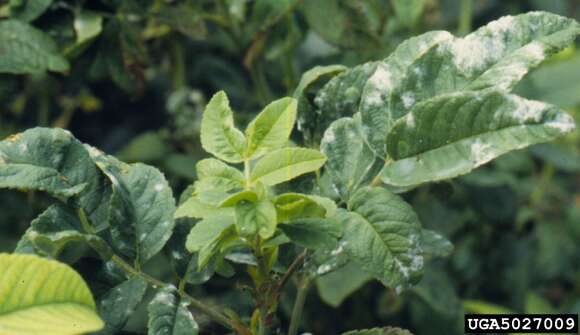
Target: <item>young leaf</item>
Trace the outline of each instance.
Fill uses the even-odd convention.
[[[95,304],[91,292],[79,274],[65,264],[31,255],[16,255],[0,254],[0,302],[0,333],[8,335],[32,335],[36,334],[57,335],[75,335],[98,331],[103,327],[103,321],[97,316]]]
[[[349,118],[341,118],[332,123],[330,127],[325,132],[320,145],[320,149],[326,156],[328,160],[325,166],[325,171],[330,177],[333,187],[336,189],[343,200],[347,200],[360,186],[369,181],[379,172],[384,163],[382,160],[376,158],[374,153],[364,139],[361,131],[360,118],[356,117],[355,119]]]
[[[341,235],[342,231],[340,224],[335,219],[315,218],[299,218],[284,224],[279,225],[280,230],[295,243],[302,247],[314,250],[325,247],[331,247],[336,244],[337,240]]]
[[[174,219],[175,205],[171,189],[162,173],[155,168],[142,164],[123,165],[118,163],[106,165],[101,161],[99,165],[109,178],[114,186],[110,204],[109,216],[110,220],[110,229],[114,247],[125,256],[136,259],[139,263],[144,263],[161,250],[171,235],[174,227]]]
[[[237,205],[240,201],[251,202],[257,202],[258,200],[258,194],[255,192],[251,190],[245,190],[234,194],[230,196],[224,200],[219,204],[219,207],[232,207]]]
[[[179,206],[176,211],[174,217],[176,219],[185,217],[194,218],[204,218],[214,214],[222,210],[215,205],[210,203],[205,202],[198,196],[193,196],[188,199]]]
[[[245,200],[236,203],[235,208],[235,221],[240,235],[247,237],[252,237],[258,234],[263,238],[267,239],[273,236],[275,232],[277,224],[276,208],[273,203],[267,200],[263,200],[255,202]]]
[[[504,153],[533,144],[552,140],[575,129],[574,120],[555,106],[528,100],[509,94],[497,91],[470,92],[446,94],[420,103],[406,116],[396,122],[387,139],[388,154],[395,161],[386,165],[380,176],[385,183],[397,186],[410,186],[425,182],[452,178],[464,174]]]
[[[200,193],[209,190],[213,190],[218,189],[226,192],[238,188],[244,188],[244,175],[238,170],[218,160],[209,158],[211,159],[203,159],[197,163],[196,168],[198,181],[195,182],[195,192]]]
[[[219,214],[217,215],[210,216],[198,222],[191,230],[187,238],[186,247],[190,252],[195,252],[200,250],[205,246],[212,243],[221,233],[229,227],[234,225],[234,218],[230,215]]]
[[[176,295],[176,288],[171,286],[160,289],[148,306],[148,316],[149,314],[148,331],[148,335],[157,335],[161,334],[168,335],[198,335],[199,331],[199,327],[188,308],[188,302],[184,300],[180,300]]]
[[[363,133],[372,149],[379,158],[386,158],[386,150],[385,146],[386,136],[392,124],[401,115],[395,115],[390,108],[390,101],[392,97],[394,88],[404,78],[409,66],[433,46],[454,37],[449,33],[444,31],[433,31],[409,39],[400,44],[391,55],[378,64],[374,72],[364,84],[359,110],[363,127]]]
[[[271,186],[290,180],[302,174],[315,171],[321,167],[326,162],[326,157],[318,151],[310,149],[300,148],[284,148],[270,153],[261,158],[254,167],[251,172],[251,179],[253,183],[259,181],[266,185]]]
[[[110,290],[100,299],[98,308],[100,316],[105,320],[105,328],[95,335],[111,335],[118,334],[123,328],[129,318],[143,299],[147,288],[147,284],[141,277],[133,277]]]
[[[238,163],[243,161],[246,148],[246,139],[243,133],[238,130],[234,124],[233,114],[229,105],[229,101],[224,91],[220,91],[214,95],[207,105],[203,114],[201,126],[201,141],[203,149],[222,160],[233,163]]]
[[[281,222],[286,222],[300,218],[317,218],[332,217],[336,211],[336,204],[330,199],[318,196],[295,193],[286,193],[278,196],[274,199],[274,204],[276,208],[278,221]]]
[[[282,98],[271,103],[259,114],[256,117],[248,126],[245,132],[248,140],[247,150],[245,156],[248,159],[255,159],[269,152],[280,148],[286,145],[295,123],[297,103],[295,99],[289,98]]]
[[[25,74],[32,74],[41,73],[48,71],[65,72],[69,70],[69,63],[59,52],[56,44],[50,36],[32,26],[18,20],[2,20],[0,23],[0,45],[2,45],[2,56],[0,59],[0,73]]]
[[[421,229],[418,218],[410,205],[386,189],[381,188],[365,187],[356,192],[349,201],[348,206],[351,211],[340,210],[337,215],[343,226],[343,246],[350,258],[356,262],[367,272],[388,286],[400,290],[415,282],[419,279],[423,265],[423,258],[421,250]]]
[[[83,208],[98,232],[107,226],[106,214],[107,208],[106,200],[109,196],[110,188],[94,163],[86,148],[67,131],[60,129],[35,128],[12,136],[0,142],[0,188],[12,188],[16,189],[44,191],[60,199],[76,196],[78,206]]]

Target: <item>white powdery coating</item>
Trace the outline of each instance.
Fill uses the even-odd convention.
[[[157,183],[156,185],[155,183],[154,190],[157,192],[159,192],[163,190],[163,188],[164,188],[162,183]]]
[[[526,54],[536,60],[543,60],[545,57],[545,50],[543,44],[540,43],[536,41],[532,43],[531,43],[525,47],[524,48]]]
[[[335,141],[336,139],[334,132],[332,128],[328,128],[326,132],[324,134],[322,141],[324,143],[331,143]]]
[[[495,21],[489,23],[486,27],[491,33],[498,33],[505,32],[505,31],[513,29],[514,25],[514,17],[512,16],[505,16]]]
[[[563,114],[553,121],[546,123],[546,126],[560,131],[563,133],[567,133],[573,131],[576,127],[575,123],[573,118],[568,115]]]
[[[401,97],[405,109],[408,109],[412,107],[415,103],[415,95],[411,92],[405,92]]]
[[[470,148],[472,156],[476,164],[480,164],[492,159],[494,155],[492,149],[491,145],[488,143],[484,143],[481,139],[477,139],[472,143]]]
[[[166,305],[173,305],[175,302],[175,298],[172,294],[165,292],[160,292],[162,293],[157,294],[154,299],[153,301],[154,303],[158,303]]]
[[[510,115],[518,121],[523,123],[528,122],[539,122],[546,107],[544,103],[536,101],[523,99],[524,98],[514,97],[514,101],[516,104],[516,109]]]
[[[408,128],[412,128],[416,126],[414,114],[410,113],[406,116],[406,125]]]
[[[383,95],[391,90],[393,85],[392,81],[391,74],[385,67],[384,65],[379,65],[373,75],[369,79],[367,83],[367,87],[364,98],[364,104],[371,106],[376,106],[384,104]]]

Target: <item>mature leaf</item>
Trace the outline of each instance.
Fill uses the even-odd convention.
[[[337,216],[342,223],[344,228],[342,241],[344,248],[352,260],[356,262],[367,272],[386,285],[400,290],[415,282],[419,279],[423,265],[423,259],[421,247],[421,229],[418,218],[410,205],[386,189],[374,187],[362,188],[353,195],[348,204],[350,211],[340,210]]]
[[[259,160],[251,171],[251,179],[253,183],[259,181],[266,185],[271,186],[287,181],[306,173],[315,171],[321,167],[326,161],[326,157],[316,150],[301,148],[283,148],[266,155]]]
[[[380,170],[384,163],[382,160],[376,158],[373,152],[369,146],[365,141],[361,131],[360,118],[356,117],[355,119],[349,118],[342,118],[337,120],[327,129],[321,142],[320,149],[328,158],[325,168],[325,172],[329,175],[332,182],[332,187],[337,190],[342,199],[346,200],[361,186],[370,181]]]
[[[346,298],[359,289],[367,282],[373,278],[362,270],[359,266],[352,262],[350,262],[333,272],[327,274],[317,278],[316,285],[321,299],[326,303],[333,307],[339,307]]]
[[[140,277],[134,277],[109,290],[100,300],[98,308],[100,316],[105,320],[105,328],[95,335],[112,335],[117,334],[122,330],[129,318],[134,312],[137,307],[143,300],[147,287],[147,283]]]
[[[231,207],[235,206],[240,202],[242,201],[247,202],[257,202],[258,200],[258,194],[252,190],[243,190],[228,197],[219,204],[219,207]]]
[[[41,73],[47,71],[65,72],[69,70],[69,64],[67,60],[59,54],[57,45],[47,34],[23,22],[16,20],[4,20],[0,22],[0,55],[0,73],[27,74]]]
[[[405,76],[409,66],[433,46],[454,37],[446,31],[433,31],[409,39],[399,45],[391,55],[377,65],[373,73],[364,84],[362,96],[358,109],[361,114],[361,119],[363,126],[363,133],[365,137],[377,156],[384,159],[386,155],[385,143],[387,134],[392,124],[401,115],[395,115],[389,105],[392,98],[394,89]]]
[[[302,132],[306,142],[313,141],[316,134],[321,134],[325,128],[321,128],[318,124],[318,118],[319,116],[313,103],[314,95],[313,91],[317,85],[324,83],[333,77],[348,69],[341,65],[330,65],[328,66],[317,66],[305,72],[302,76],[293,96],[297,101],[297,129]]]
[[[335,203],[330,199],[318,196],[295,193],[285,193],[278,196],[274,199],[274,204],[276,208],[278,221],[281,222],[286,222],[294,219],[303,218],[317,218],[332,217],[335,213],[337,208]]]
[[[62,204],[59,203],[52,206],[31,222],[31,228],[27,231],[26,236],[34,245],[37,248],[49,255],[56,258],[67,245],[72,242],[82,242],[89,245],[98,252],[102,259],[107,260],[112,256],[112,252],[105,241],[96,235],[92,235],[85,232],[83,227],[76,214]]]
[[[102,31],[102,25],[103,17],[96,13],[89,11],[81,11],[75,15],[74,23],[73,23],[76,35],[76,43],[80,45],[90,41],[99,35]]]
[[[59,335],[74,335],[97,331],[103,327],[103,323],[96,314],[95,302],[89,289],[79,274],[67,265],[53,261],[30,255],[16,255],[0,254],[0,310],[0,333],[8,335],[31,335],[36,334]]]
[[[180,300],[176,295],[177,290],[172,285],[164,288],[160,289],[148,306],[149,321],[148,324],[148,335],[197,335],[199,332],[199,327],[188,308],[189,303],[185,300]]]
[[[110,164],[99,162],[99,166],[110,179],[113,185],[113,194],[111,198],[109,211],[110,229],[114,247],[125,256],[136,259],[139,263],[144,263],[160,251],[172,234],[174,222],[175,205],[171,189],[162,173],[155,168],[142,164],[127,165],[122,163]]]
[[[451,178],[464,174],[504,153],[533,144],[551,140],[571,131],[575,128],[573,119],[555,106],[525,99],[498,91],[487,91],[483,92],[468,92],[447,94],[420,103],[407,115],[396,122],[387,139],[388,154],[395,161],[386,165],[380,176],[385,183],[398,186],[407,186],[433,181]]]
[[[273,236],[276,230],[277,222],[276,208],[272,202],[268,200],[262,200],[254,202],[246,200],[237,202],[235,206],[235,222],[240,235],[247,237],[252,237],[258,234],[263,238],[267,239]]]
[[[361,330],[350,331],[342,334],[343,335],[413,335],[410,331],[399,328],[393,327],[386,327],[382,328],[376,328]]]
[[[34,20],[43,14],[49,7],[52,4],[53,0],[22,0],[20,1],[10,1],[10,17],[17,19],[21,21],[29,22]]]
[[[442,235],[436,232],[431,230],[423,229],[421,233],[422,237],[422,247],[424,255],[439,257],[445,257],[450,255],[453,250],[453,244]]]
[[[224,91],[220,91],[214,95],[207,105],[203,115],[201,127],[201,142],[203,147],[206,151],[223,160],[228,162],[237,163],[244,160],[244,153],[246,149],[246,138],[242,132],[235,128],[232,110],[229,105],[229,101]]]
[[[480,90],[492,87],[509,91],[528,71],[541,63],[544,59],[571,44],[580,32],[580,25],[574,20],[553,14],[541,12],[533,12],[516,16],[506,16],[485,26],[464,38],[449,39],[430,49],[409,67],[403,80],[399,81],[392,98],[390,110],[397,117],[404,115],[414,104],[441,94],[466,90]]]
[[[271,151],[281,148],[287,144],[291,132],[295,124],[297,103],[295,99],[289,98],[282,98],[271,103],[259,114],[256,117],[248,126],[245,132],[247,137],[248,142],[245,157],[248,159],[255,159]]]
[[[204,159],[198,162],[196,166],[197,176],[198,180],[195,184],[195,192],[200,193],[209,190],[216,190],[214,189],[222,190],[226,192],[238,188],[243,188],[245,179],[243,174],[237,169],[226,164],[219,160],[209,158],[211,159]]]
[[[334,121],[342,117],[351,116],[357,112],[362,97],[364,85],[375,72],[380,62],[368,62],[348,70],[334,77],[318,92],[314,101],[318,108],[320,129],[325,129]]]
[[[186,200],[179,206],[175,212],[174,218],[176,219],[185,217],[194,218],[204,218],[214,214],[221,210],[217,205],[207,202],[199,196],[193,196]]]
[[[284,224],[279,225],[280,230],[295,243],[305,248],[312,249],[327,248],[335,245],[342,232],[342,228],[337,220],[322,218],[298,218]]]
[[[82,208],[91,220],[97,231],[104,229],[107,225],[106,214],[106,200],[109,196],[110,191],[105,179],[93,162],[86,148],[67,131],[60,129],[34,128],[8,138],[0,143],[0,187],[5,188],[44,191],[61,199],[76,195],[78,206]]]

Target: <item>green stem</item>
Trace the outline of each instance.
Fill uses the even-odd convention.
[[[186,85],[186,68],[184,54],[185,53],[184,49],[177,39],[175,38],[170,41],[170,55],[172,62],[173,67],[171,71],[173,90],[176,90],[182,88]]]
[[[246,189],[249,189],[251,185],[251,181],[250,179],[251,173],[250,162],[247,158],[245,161],[244,159],[244,167],[245,185]]]
[[[301,322],[304,306],[306,299],[310,286],[311,279],[307,276],[305,276],[300,283],[297,288],[297,294],[292,313],[288,333],[288,335],[296,335]]]
[[[461,0],[460,15],[458,30],[459,34],[465,35],[471,31],[472,27],[473,0]]]

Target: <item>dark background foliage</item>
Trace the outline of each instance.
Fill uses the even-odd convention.
[[[242,124],[273,98],[291,95],[302,73],[315,65],[334,64],[354,65],[387,56],[400,41],[425,31],[443,29],[461,35],[502,16],[541,9],[580,19],[579,0],[415,0],[411,1],[303,0],[93,0],[89,1],[13,0],[0,2],[0,21],[11,17],[40,30],[56,43],[56,53],[67,57],[71,67],[65,71],[0,71],[0,137],[35,126],[63,127],[72,131],[76,137],[128,162],[140,161],[155,165],[167,175],[177,195],[195,178],[194,163],[203,157],[198,138],[201,112],[208,98],[218,90],[226,90]],[[424,226],[442,232],[456,245],[450,258],[430,263],[419,286],[400,296],[387,288],[356,275],[356,269],[347,269],[323,278],[310,293],[304,312],[306,328],[319,335],[385,324],[405,327],[417,334],[462,334],[463,312],[498,311],[580,313],[580,139],[577,132],[556,143],[540,145],[505,156],[458,180],[421,187],[406,196],[420,214]],[[530,74],[517,89],[524,96],[553,103],[580,117],[580,51],[570,47]],[[0,198],[0,251],[11,251],[29,223],[47,204],[42,194],[1,191]],[[235,286],[236,278],[216,277],[211,283],[196,287],[196,293],[242,311],[248,310],[249,297]],[[98,291],[99,283],[113,277],[88,257],[78,260],[84,251],[78,248],[69,249],[62,257],[75,265]],[[143,333],[146,315],[142,309],[126,327],[126,334]],[[148,269],[162,277],[171,275],[162,255],[149,263]],[[281,320],[285,324],[293,300],[291,295],[283,298]],[[2,61],[5,34],[0,33],[0,66]]]

